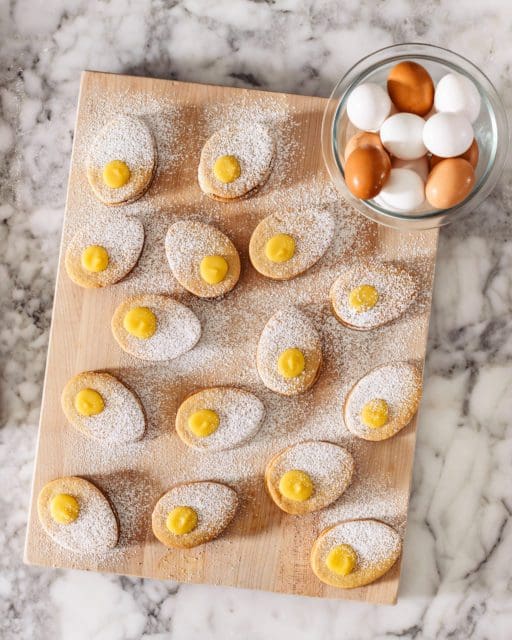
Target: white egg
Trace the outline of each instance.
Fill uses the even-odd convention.
[[[472,125],[465,115],[456,113],[437,113],[430,118],[425,124],[423,131],[423,141],[428,150],[433,154],[443,158],[454,157],[463,154],[470,146],[473,140],[474,136]]]
[[[411,160],[403,160],[399,158],[392,158],[392,168],[409,169],[415,171],[421,178],[425,182],[427,181],[428,175],[430,171],[428,159],[426,155],[419,158]]]
[[[378,130],[390,112],[392,104],[387,92],[380,86],[374,83],[363,83],[354,89],[349,96],[347,103],[347,114],[350,121],[359,129],[367,131],[374,131]]]
[[[460,113],[466,116],[471,123],[475,121],[479,115],[481,104],[481,98],[478,90],[473,82],[465,76],[455,73],[449,73],[440,80],[436,88],[434,103],[437,111],[442,112]]]
[[[405,160],[411,160],[419,158],[425,155],[427,151],[423,141],[423,130],[425,123],[424,119],[417,115],[409,113],[398,113],[385,120],[380,130],[380,134],[381,140],[386,150],[396,157]]]
[[[424,202],[425,196],[425,192],[424,183],[417,173],[410,169],[392,169],[389,177],[387,181],[379,194],[381,202],[399,211],[411,211],[416,209]]]

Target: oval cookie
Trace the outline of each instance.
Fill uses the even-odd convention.
[[[167,233],[165,243],[166,254],[172,273],[182,286],[195,295],[205,298],[213,298],[226,294],[237,284],[240,274],[240,259],[237,249],[228,237],[215,227],[199,222],[187,220],[183,220],[172,224]]]
[[[96,554],[108,551],[116,546],[119,535],[117,520],[108,500],[98,488],[90,482],[82,478],[72,476],[57,479],[46,484],[39,493],[37,505],[40,523],[47,534],[58,544],[74,552],[88,554]]]
[[[175,485],[160,498],[155,507],[152,516],[152,526],[154,534],[158,540],[168,547],[189,548],[205,543],[219,536],[232,520],[238,507],[238,497],[236,492],[228,486],[222,483],[206,481],[199,481]]]
[[[314,384],[318,376],[322,359],[322,349],[320,336],[311,322],[305,314],[296,307],[289,307],[278,312],[270,318],[263,330],[259,340],[257,351],[257,365],[259,374],[264,384],[270,389],[283,395],[294,395],[304,392]]]
[[[389,525],[374,519],[360,519],[342,522],[321,532],[314,544],[311,553],[311,565],[314,572],[321,581],[332,586],[346,589],[360,587],[373,582],[388,572],[400,556],[402,544],[399,534]]]
[[[265,125],[252,121],[250,125],[234,123],[213,134],[204,145],[201,155],[198,170],[198,179],[201,190],[211,198],[222,201],[230,201],[252,195],[266,182],[270,174],[274,155],[274,140],[269,130]]]
[[[344,419],[346,427],[355,435],[365,440],[378,441],[392,437],[410,423],[417,411],[421,395],[421,388],[422,376],[417,367],[406,362],[400,362],[378,367],[364,376],[358,381],[347,395],[344,405]]]
[[[332,216],[328,211],[320,209],[305,209],[300,211],[272,214],[263,219],[258,225],[251,236],[249,247],[250,260],[256,270],[263,275],[272,279],[281,280],[291,279],[304,272],[315,264],[323,256],[330,244],[334,233],[334,221]]]
[[[340,322],[353,329],[370,330],[388,323],[400,317],[412,303],[417,293],[417,287],[413,278],[405,269],[389,264],[384,264],[361,263],[346,270],[335,280],[330,291],[330,298],[333,311],[336,317]]]
[[[61,400],[62,407],[67,419],[71,424],[85,435],[94,439],[110,442],[131,442],[139,440],[143,436],[145,429],[145,418],[141,403],[134,393],[115,377],[109,374],[91,371],[79,373],[69,380],[62,393]]]
[[[265,472],[265,481],[268,492],[278,507],[289,514],[303,514],[324,508],[339,498],[350,485],[354,469],[354,462],[352,456],[346,449],[333,443],[321,441],[306,441],[287,448],[273,457],[267,465]]]
[[[108,215],[101,217],[95,216],[88,225],[80,228],[70,241],[67,247],[65,255],[65,265],[68,275],[76,284],[87,288],[104,287],[114,284],[127,276],[137,263],[143,248],[144,240],[144,228],[140,221],[132,217],[120,217],[112,215]]]
[[[121,303],[115,310],[112,320],[112,332],[120,347],[128,353],[143,360],[154,361],[170,360],[184,354],[195,346],[201,336],[201,326],[197,317],[188,307],[165,295],[151,294],[140,294],[129,298]]]
[[[141,119],[134,116],[121,115],[106,124],[93,141],[86,164],[88,181],[96,197],[106,205],[118,205],[130,203],[141,197],[150,186],[156,169],[157,161],[156,149],[152,134],[147,126]]]
[[[196,392],[187,397],[179,407],[176,418],[176,431],[184,443],[196,449],[218,451],[239,446],[253,437],[261,426],[265,413],[264,405],[255,395],[239,388],[225,386],[204,389]]]

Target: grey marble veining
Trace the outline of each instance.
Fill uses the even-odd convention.
[[[192,586],[65,571],[46,571],[21,565],[21,560],[58,251],[80,71],[84,68],[327,96],[342,72],[364,54],[397,41],[422,41],[450,47],[480,65],[500,91],[511,116],[510,42],[512,14],[508,0],[479,2],[396,0],[387,1],[283,0],[269,1],[134,0],[99,2],[52,0],[5,0],[0,3],[0,303],[1,397],[0,462],[0,549],[0,638],[13,639],[117,640],[210,638],[359,640],[391,638],[508,640],[512,635],[511,559],[512,555],[512,313],[511,170],[509,164],[498,188],[473,215],[441,233],[424,400],[422,407],[400,601],[394,608],[298,598],[223,588]]]

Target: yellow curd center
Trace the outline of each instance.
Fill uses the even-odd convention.
[[[87,417],[96,415],[100,413],[104,410],[105,403],[100,393],[93,389],[85,388],[79,391],[75,397],[74,402],[74,406],[77,412],[81,415]]]
[[[190,415],[187,422],[189,430],[198,438],[203,438],[208,436],[215,432],[219,428],[220,420],[218,415],[215,411],[208,409],[201,409]]]
[[[168,513],[166,521],[166,526],[170,532],[176,535],[183,535],[191,532],[197,527],[198,519],[197,512],[192,508],[188,506],[178,506]]]
[[[91,245],[84,248],[81,254],[81,266],[87,271],[94,273],[104,271],[107,267],[109,263],[109,256],[107,251],[104,247],[97,245]]]
[[[105,165],[103,169],[103,179],[106,185],[111,188],[116,189],[120,188],[127,184],[131,176],[131,172],[127,164],[121,160],[112,160]]]
[[[51,499],[50,506],[50,514],[52,518],[56,523],[66,525],[75,521],[78,517],[80,509],[79,504],[76,498],[68,494],[57,494]]]
[[[123,325],[126,331],[133,336],[142,339],[147,339],[154,335],[157,327],[157,320],[155,315],[148,307],[134,307],[127,312],[123,320]]]
[[[289,260],[295,255],[295,241],[293,237],[286,234],[277,234],[268,240],[265,246],[265,256],[271,261],[275,263],[281,263]]]
[[[299,376],[304,371],[305,365],[305,358],[303,353],[297,348],[289,348],[281,353],[278,359],[278,372],[284,377],[288,379]]]
[[[241,176],[241,168],[238,160],[235,156],[229,155],[224,155],[217,158],[214,164],[213,171],[216,178],[223,183],[231,183]]]
[[[354,569],[357,563],[357,555],[354,549],[349,544],[341,544],[332,548],[327,555],[325,563],[329,570],[339,575],[344,576],[349,575]]]
[[[379,297],[377,289],[371,285],[363,284],[353,289],[349,295],[349,305],[358,313],[367,311],[371,309],[377,304]]]
[[[228,264],[225,258],[219,255],[204,256],[200,264],[200,274],[202,279],[208,284],[218,284],[224,280],[228,271]]]
[[[291,470],[284,473],[279,482],[279,492],[286,498],[293,501],[302,502],[310,498],[313,493],[314,487],[312,479],[306,472],[299,470]]]
[[[389,408],[387,402],[383,399],[376,398],[371,400],[364,405],[361,411],[361,421],[368,427],[372,429],[376,429],[385,425],[389,419]]]

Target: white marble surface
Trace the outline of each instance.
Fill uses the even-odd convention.
[[[448,46],[481,65],[500,90],[511,115],[510,42],[512,15],[509,0],[425,1],[250,0],[114,0],[102,2],[54,0],[3,0],[0,4],[0,159],[1,165],[0,233],[1,358],[0,503],[0,635],[3,639],[128,640],[244,639],[357,640],[392,638],[508,640],[512,635],[512,494],[512,286],[512,244],[510,240],[511,172],[509,167],[497,190],[471,218],[443,231],[441,237],[427,369],[399,605],[393,608],[298,598],[222,588],[203,587],[25,567],[21,560],[60,233],[80,71],[85,68],[325,95],[348,66],[364,54],[394,42],[417,40]]]

